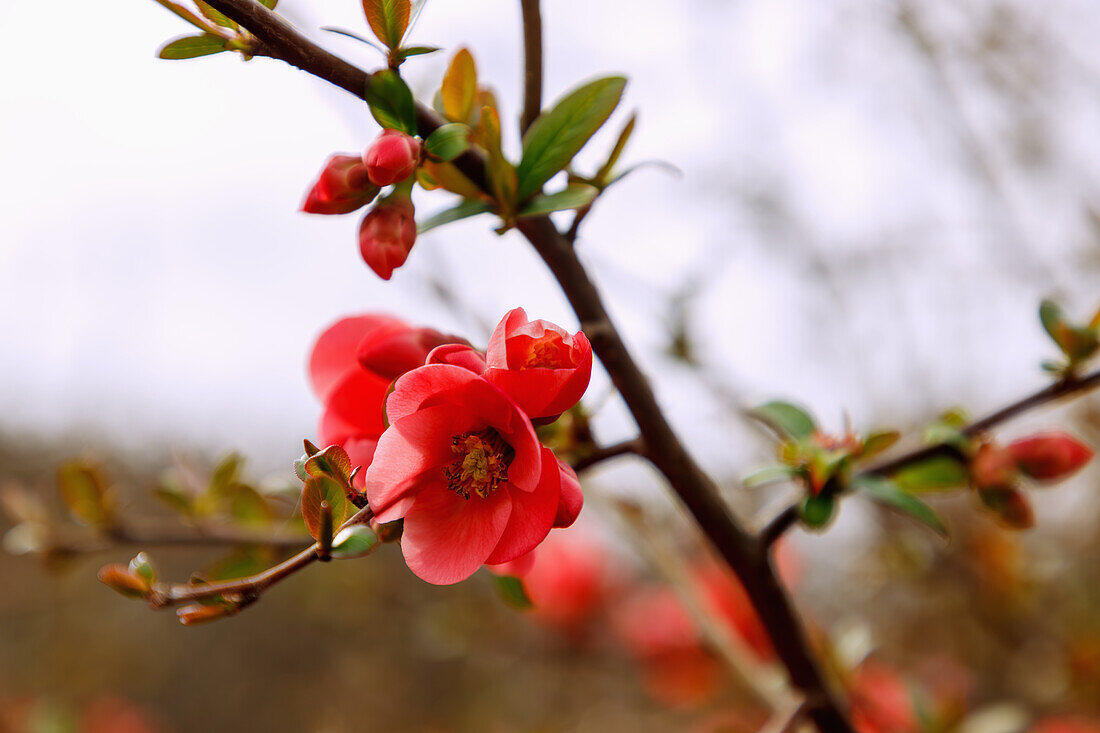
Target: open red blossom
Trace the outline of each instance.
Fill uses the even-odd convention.
[[[389,280],[392,276],[393,271],[404,264],[416,240],[417,230],[412,202],[408,198],[392,197],[378,203],[362,220],[359,231],[360,252],[363,259],[382,279]]]
[[[1031,478],[1042,481],[1055,481],[1066,478],[1080,469],[1091,460],[1094,454],[1091,448],[1072,436],[1063,432],[1053,431],[1035,435],[1011,443],[1007,449],[1020,469]]]
[[[387,129],[367,148],[362,157],[362,162],[366,165],[370,181],[379,186],[386,186],[403,181],[415,171],[420,159],[421,145],[416,139],[399,130]]]
[[[484,564],[502,564],[517,559],[534,549],[547,535],[562,514],[563,496],[580,496],[575,477],[538,441],[530,420],[509,397],[477,374],[461,367],[445,364],[428,364],[399,377],[385,405],[391,426],[383,433],[365,479],[367,498],[380,523],[403,518],[402,552],[410,569],[424,580],[438,585],[462,581]]]
[[[367,168],[360,156],[336,154],[329,158],[302,205],[302,211],[309,213],[332,215],[349,213],[369,203],[379,193],[379,188],[369,180]]]
[[[533,419],[542,421],[556,417],[577,403],[588,386],[592,368],[592,352],[590,343],[582,332],[571,334],[559,326],[544,320],[529,321],[523,308],[516,308],[505,315],[492,334],[486,352],[486,378],[512,398]]]
[[[453,338],[429,329],[414,328],[395,318],[375,313],[340,319],[323,332],[314,346],[309,363],[309,372],[314,392],[325,406],[317,433],[322,445],[340,444],[348,453],[353,465],[366,467],[371,462],[378,439],[384,429],[383,402],[393,379],[423,363],[432,347]],[[356,478],[357,487],[362,488],[363,477],[361,472]]]

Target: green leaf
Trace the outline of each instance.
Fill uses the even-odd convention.
[[[613,76],[595,80],[565,95],[550,109],[535,120],[523,138],[523,155],[518,167],[518,197],[522,200],[539,190],[545,182],[558,172],[564,169],[608,118],[620,101],[626,82],[625,77]]]
[[[547,214],[555,211],[577,209],[588,205],[595,199],[599,192],[595,187],[585,184],[571,184],[563,190],[552,194],[536,194],[520,211],[518,216],[533,216]]]
[[[130,573],[145,579],[150,584],[154,582],[156,578],[156,573],[149,557],[145,552],[140,552],[129,562],[128,569]]]
[[[896,431],[877,431],[869,434],[863,441],[860,454],[860,459],[866,459],[883,452],[887,450],[895,444],[900,438],[900,432]]]
[[[941,491],[953,489],[966,484],[969,479],[968,467],[956,459],[948,456],[935,456],[902,469],[892,476],[893,481],[905,491],[915,493]]]
[[[234,520],[240,524],[247,526],[262,526],[268,524],[273,516],[273,511],[261,494],[251,487],[243,484],[232,484],[226,493],[227,513]]]
[[[218,53],[228,50],[224,39],[208,33],[196,36],[184,36],[171,41],[160,49],[158,53],[159,58],[169,60],[177,60],[195,58]]]
[[[1040,305],[1039,314],[1042,325],[1048,334],[1057,344],[1061,345],[1061,338],[1060,333],[1066,322],[1064,313],[1059,305],[1050,300],[1043,300]]]
[[[742,480],[742,484],[747,488],[752,488],[764,485],[790,480],[798,475],[798,469],[792,466],[781,464],[775,464],[758,470],[746,476]]]
[[[74,517],[80,522],[90,525],[102,525],[108,523],[111,517],[111,508],[107,498],[107,492],[104,480],[95,466],[80,461],[70,461],[60,467],[57,474],[57,480],[63,500]]]
[[[208,490],[211,495],[220,497],[226,495],[231,485],[238,483],[244,463],[244,458],[236,452],[231,452],[222,458],[214,468]]]
[[[362,557],[373,551],[380,541],[377,535],[367,525],[356,525],[339,531],[333,539],[333,544],[330,554],[334,559],[352,559]]]
[[[833,518],[835,507],[835,499],[831,496],[821,494],[814,496],[808,496],[800,505],[800,512],[804,523],[808,526],[815,529],[823,528]]]
[[[866,474],[853,478],[852,486],[882,504],[918,520],[945,538],[948,537],[948,530],[943,521],[933,509],[911,494],[901,489],[894,481],[880,476]]]
[[[627,144],[636,124],[637,113],[633,113],[621,132],[607,160],[593,178],[602,185],[608,183],[612,172]]]
[[[502,599],[509,605],[516,609],[525,610],[532,608],[533,604],[524,586],[522,579],[514,576],[493,575],[494,586]]]
[[[324,31],[348,37],[363,43],[375,49],[384,54],[386,53],[385,49],[368,39],[353,32],[345,29],[334,27],[326,26],[319,29]]]
[[[334,526],[339,527],[349,516],[349,503],[346,498],[345,490],[337,481],[327,476],[313,476],[304,484],[301,503],[301,509],[303,518],[310,534],[314,539],[318,538],[321,527],[321,503],[326,502],[331,509]]]
[[[422,45],[418,46],[405,47],[400,50],[402,57],[407,58],[415,56],[430,54],[441,50],[441,47]]]
[[[415,102],[411,91],[396,71],[385,69],[371,75],[364,93],[373,116],[383,128],[399,130],[410,135],[417,135],[417,128]]]
[[[270,10],[274,10],[277,6],[278,0],[259,0],[259,2]]]
[[[438,213],[418,225],[418,233],[423,233],[442,225],[474,216],[485,213],[493,212],[493,206],[487,202],[476,200],[466,200],[454,207]]]
[[[293,465],[296,476],[303,482],[307,481],[310,477],[308,473],[305,469],[305,465],[310,456],[304,454],[303,456],[294,461]]]
[[[235,22],[211,6],[203,0],[195,0],[196,5],[200,12],[207,18],[217,25],[235,30],[239,27]]]
[[[343,484],[348,484],[352,468],[350,458],[344,449],[338,445],[331,445],[308,459],[303,466],[305,473],[309,476],[328,476]]]
[[[772,401],[757,407],[750,411],[751,415],[776,431],[795,440],[802,440],[811,436],[816,431],[816,425],[812,417],[804,410],[792,404],[780,401]]]
[[[362,4],[367,21],[376,37],[390,49],[398,49],[409,24],[411,9],[411,0],[362,0]]]
[[[451,123],[440,126],[424,142],[427,153],[444,162],[452,160],[466,151],[470,147],[469,136],[471,131],[468,125],[461,123]]]

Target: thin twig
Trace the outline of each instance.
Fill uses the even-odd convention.
[[[252,576],[213,583],[199,584],[157,584],[148,598],[151,607],[161,608],[195,600],[220,596],[236,597],[240,603],[251,603],[266,589],[318,560],[318,544],[314,544],[280,564]],[[341,525],[340,529],[369,522],[374,515],[370,507],[364,507]]]
[[[965,437],[975,437],[1032,409],[1063,399],[1082,395],[1100,386],[1100,368],[1082,377],[1067,377],[965,426],[960,431]],[[938,456],[944,456],[965,460],[959,449],[949,443],[937,443],[901,455],[863,470],[861,474],[867,475],[890,476],[907,467]],[[799,514],[796,504],[785,509],[763,528],[758,535],[762,544],[769,546],[781,537],[784,533],[798,522]]]
[[[522,13],[524,45],[524,104],[520,122],[521,134],[525,133],[530,126],[541,113],[542,99],[543,65],[542,23],[539,0],[520,0]]]
[[[645,451],[644,442],[640,438],[636,438],[611,445],[598,447],[587,455],[573,462],[572,467],[578,473],[609,459],[625,455],[633,455],[644,456]]]

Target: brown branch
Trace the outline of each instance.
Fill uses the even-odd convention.
[[[610,445],[597,447],[592,452],[573,462],[572,467],[578,473],[609,459],[625,455],[632,455],[644,456],[645,452],[644,442],[638,438]]]
[[[268,588],[320,559],[316,543],[287,560],[255,575],[221,582],[198,584],[156,584],[148,598],[150,605],[157,609],[190,601],[219,596],[224,596],[241,605],[246,605],[254,601]],[[369,507],[364,507],[341,525],[340,529],[369,522],[374,515]]]
[[[522,13],[525,61],[524,66],[524,104],[520,122],[521,134],[525,133],[530,126],[541,114],[543,73],[542,21],[538,0],[520,0]]]
[[[691,457],[666,420],[646,377],[635,363],[608,314],[596,288],[576,256],[572,246],[546,216],[522,218],[516,226],[543,259],[565,293],[593,347],[637,423],[646,447],[646,456],[663,475],[691,513],[699,527],[742,581],[794,686],[800,690],[807,702],[806,714],[823,733],[848,733],[853,730],[814,661],[808,638],[770,562],[766,549],[741,527],[721,497],[716,486]],[[318,47],[254,0],[208,0],[211,5],[253,33],[271,54],[362,97],[367,74]],[[484,158],[468,153],[458,160],[464,173],[485,189]],[[418,109],[422,135],[437,127],[438,115],[421,105]],[[312,547],[299,562],[309,564],[315,557]]]
[[[1058,400],[1082,395],[1100,386],[1100,369],[1081,377],[1070,376],[1015,402],[965,426],[960,431],[965,437],[975,437],[1028,411]],[[901,455],[866,469],[859,473],[889,476],[907,467],[938,456],[948,456],[965,462],[966,458],[953,444],[937,443]],[[797,505],[786,508],[762,529],[759,535],[760,541],[768,547],[799,521]]]

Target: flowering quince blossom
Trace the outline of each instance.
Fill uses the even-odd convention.
[[[579,484],[573,471],[538,442],[531,420],[509,396],[471,369],[448,363],[430,363],[399,377],[385,405],[390,426],[379,438],[373,461],[366,472],[365,486],[369,502],[379,523],[403,519],[402,551],[410,569],[421,578],[434,584],[450,584],[466,579],[483,564],[505,564],[526,555],[544,540],[552,527],[572,524],[582,504]]]
[[[330,215],[336,215],[349,213],[369,203],[377,194],[380,189],[369,180],[367,167],[360,156],[335,154],[329,158],[302,205],[301,210],[307,213]]]
[[[417,230],[412,202],[407,197],[393,196],[381,201],[365,216],[360,225],[359,234],[360,253],[363,259],[379,277],[387,281],[392,277],[393,271],[404,264],[416,240]]]
[[[427,328],[414,328],[395,318],[377,314],[367,314],[341,319],[323,332],[314,346],[308,365],[313,390],[324,405],[317,436],[323,445],[340,444],[348,454],[353,466],[367,466],[371,462],[378,439],[385,428],[382,408],[389,386],[396,377],[423,364],[428,353],[439,344],[461,340]],[[364,479],[361,472],[355,479],[356,487],[362,488]]]
[[[362,156],[362,161],[366,166],[370,181],[378,186],[385,186],[401,182],[413,174],[420,160],[421,146],[417,140],[403,132],[387,128],[367,149]]]

